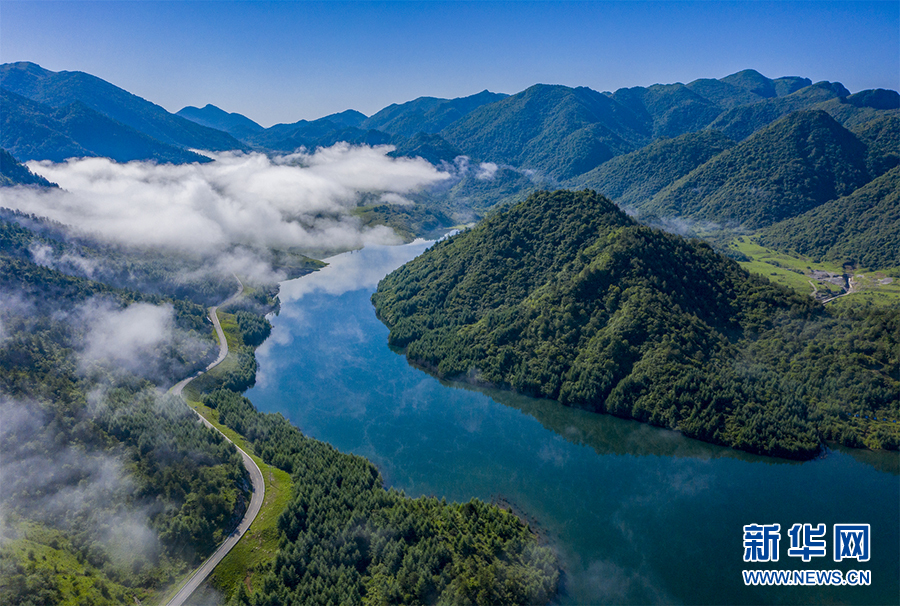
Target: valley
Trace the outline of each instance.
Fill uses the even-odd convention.
[[[266,488],[260,515],[187,604],[392,603],[653,603],[890,602],[896,595],[900,407],[900,95],[891,89],[849,90],[842,84],[796,76],[769,78],[750,68],[724,77],[597,91],[584,86],[537,84],[510,94],[487,91],[456,98],[420,97],[367,114],[352,109],[266,128],[246,116],[203,103],[172,112],[85,71],[53,71],[25,61],[0,65],[0,421],[4,481],[51,470],[45,482],[9,482],[0,516],[3,603],[163,604],[225,539]],[[764,588],[741,585],[740,527],[755,520],[845,522],[852,518],[876,527],[873,587]],[[252,483],[235,444],[262,470]],[[180,396],[164,391],[201,371]],[[216,360],[216,332],[228,344],[225,359]],[[214,324],[205,309],[226,299]]]

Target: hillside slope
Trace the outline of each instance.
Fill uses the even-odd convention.
[[[585,87],[572,89],[564,86],[536,85],[520,93],[478,108],[441,131],[441,136],[458,149],[474,158],[538,171],[560,179],[568,178],[585,172],[613,157],[632,150],[650,141],[650,126],[647,121],[613,99]]]
[[[225,132],[209,128],[170,113],[159,106],[92,75],[81,72],[51,72],[33,63],[23,62],[0,65],[0,86],[19,95],[54,108],[67,106],[77,101],[82,103],[93,110],[163,143],[183,148],[216,151],[246,149],[246,146]]]
[[[739,223],[748,228],[759,228],[802,213],[825,202],[850,193],[870,180],[866,164],[867,147],[852,133],[844,128],[823,111],[800,111],[788,116],[714,158],[660,192],[647,204],[639,208],[641,212],[661,216],[678,216],[728,223]]]
[[[442,376],[496,385],[531,395],[559,399],[562,403],[679,429],[688,436],[765,454],[805,458],[817,452],[822,434],[852,442],[861,438],[836,406],[897,410],[900,385],[891,375],[898,365],[889,356],[878,356],[873,367],[855,366],[846,360],[808,352],[790,331],[832,322],[814,302],[748,274],[704,245],[637,225],[607,200],[591,191],[538,193],[519,205],[445,241],[383,279],[372,299],[379,317],[390,329],[389,344],[405,348],[410,360]],[[898,317],[878,319],[867,336],[889,334]],[[817,381],[802,398],[786,384],[809,379],[815,370]],[[843,328],[836,324],[819,339],[837,338]],[[855,395],[851,402],[842,398],[851,384]],[[782,362],[794,364],[791,370],[773,370]],[[878,443],[896,446],[896,435]]]
[[[108,157],[120,162],[136,160],[151,160],[164,163],[210,162],[208,158],[181,148],[166,144],[97,112],[78,101],[56,109],[27,99],[0,88],[0,104],[2,108],[0,145],[22,160],[51,160],[57,162],[73,157]]]
[[[717,131],[705,130],[694,133],[690,133],[671,139],[660,139],[641,149],[612,159],[592,170],[569,181],[566,185],[574,189],[583,188],[593,189],[610,198],[623,207],[636,208],[647,202],[657,193],[672,183],[705,163],[720,153],[733,146],[734,142]]]
[[[759,232],[759,242],[774,249],[799,253],[816,261],[825,260],[840,264],[849,263],[867,268],[886,268],[900,266],[900,166],[895,168],[849,195],[824,204],[801,215],[775,224]]]

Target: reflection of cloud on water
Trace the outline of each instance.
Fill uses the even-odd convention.
[[[299,305],[292,304],[308,295],[321,294],[336,296],[362,289],[373,290],[384,276],[421,253],[434,242],[419,239],[409,244],[397,246],[371,246],[358,251],[347,252],[327,259],[328,265],[322,269],[297,279],[284,282],[280,285],[279,297],[281,308],[277,319],[273,319],[274,328],[271,335],[256,352],[260,367],[257,377],[257,385],[265,387],[268,373],[276,374],[278,368],[288,362],[279,359],[279,353],[298,339],[310,338],[309,333],[315,319],[315,313]],[[317,338],[315,345],[308,348],[328,361],[329,373],[347,365],[362,367],[368,362],[354,353],[347,343],[363,343],[368,337],[356,318],[348,316],[344,322],[335,324],[331,334],[327,339]],[[327,373],[320,378],[327,380]]]
[[[397,246],[371,246],[358,251],[347,252],[327,259],[328,266],[318,271],[300,278],[282,283],[278,298],[285,304],[298,300],[309,294],[318,292],[333,295],[339,295],[356,290],[365,289],[374,289],[384,276],[420,254],[434,242],[418,239],[409,244]]]
[[[577,576],[583,586],[578,588],[577,594],[596,596],[599,603],[612,604],[668,604],[677,603],[674,597],[670,595],[653,580],[643,564],[638,568],[624,568],[608,560],[590,562],[584,573]]]
[[[538,457],[543,461],[551,464],[559,468],[564,468],[569,459],[569,450],[563,445],[557,444],[554,440],[545,442],[538,451]]]

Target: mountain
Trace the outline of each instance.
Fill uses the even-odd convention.
[[[441,136],[464,153],[476,159],[512,165],[521,169],[534,170],[558,179],[565,179],[586,172],[614,156],[629,152],[649,142],[651,132],[647,121],[613,99],[587,88],[572,88],[556,85],[536,85],[520,93],[481,107],[441,131]]]
[[[865,144],[823,111],[801,111],[792,114],[715,157],[655,195],[649,202],[639,207],[640,213],[669,217],[676,216],[726,223],[739,223],[748,228],[762,227],[802,213],[825,202],[850,193],[870,180],[866,165],[867,151]]]
[[[839,83],[821,82],[803,88],[783,97],[774,97],[755,103],[736,107],[720,115],[708,125],[711,129],[719,130],[734,141],[741,141],[762,128],[791,113],[808,108],[829,100],[849,96],[850,92]]]
[[[704,128],[723,111],[721,107],[692,91],[682,84],[662,85],[657,84],[649,87],[637,87],[617,90],[610,97],[623,105],[643,114],[647,123],[651,124],[651,134],[652,138],[674,137]]]
[[[411,157],[421,157],[433,164],[438,165],[442,162],[451,162],[456,158],[464,154],[451,145],[444,139],[436,134],[430,134],[423,132],[419,132],[408,139],[394,139],[396,150],[390,154],[396,157],[404,156]]]
[[[756,103],[765,99],[777,96],[785,96],[812,84],[811,80],[798,77],[785,77],[772,80],[766,78],[754,70],[744,70],[721,79],[699,79],[686,84],[687,88],[721,107],[725,109],[732,109],[738,106]]]
[[[894,116],[882,116],[867,122],[851,130],[868,148],[867,165],[870,174],[873,178],[883,174],[900,163],[900,117]]]
[[[22,62],[0,66],[0,87],[36,102],[55,108],[65,107],[77,101],[97,112],[163,143],[182,148],[214,151],[243,150],[247,147],[227,133],[206,127],[170,113],[163,108],[96,77],[82,72],[51,72],[33,63]]]
[[[900,174],[900,167],[896,167],[848,195],[826,203],[803,214],[767,227],[758,233],[760,243],[773,249],[798,253],[818,261],[825,260],[840,265],[848,262],[865,268],[886,268],[900,266]]]
[[[309,149],[330,146],[341,141],[356,144],[378,145],[390,143],[391,139],[389,134],[361,127],[365,119],[365,115],[352,109],[311,121],[303,120],[289,124],[277,124],[267,129],[245,135],[243,140],[252,146],[266,150],[290,153],[302,147]]]
[[[638,150],[612,159],[594,169],[567,182],[567,186],[574,189],[585,188],[593,189],[614,201],[621,207],[636,208],[647,202],[658,192],[734,145],[732,141],[717,131],[705,130],[698,132],[690,133],[671,139],[660,139]]]
[[[853,321],[831,318],[816,302],[749,274],[702,243],[638,225],[602,196],[586,191],[537,192],[527,200],[439,243],[382,280],[372,298],[378,316],[390,329],[388,344],[404,349],[409,360],[440,377],[491,385],[597,412],[603,412],[680,430],[685,435],[750,451],[786,457],[809,458],[819,451],[822,438],[852,443],[860,438],[848,413],[871,410],[900,412],[900,383],[891,375],[897,368],[888,351],[875,346],[896,330],[896,316],[875,316],[856,326]],[[872,358],[860,354],[871,347]]]
[[[420,132],[434,134],[481,106],[489,104],[507,97],[507,95],[485,91],[466,97],[451,99],[445,99],[430,97],[421,97],[406,103],[390,105],[365,120],[360,126],[366,129],[373,129],[409,138]]]
[[[256,133],[263,130],[262,126],[242,115],[237,113],[229,113],[209,103],[201,109],[189,105],[174,114],[201,125],[229,133],[239,139],[249,134]]]
[[[135,160],[152,160],[163,163],[209,162],[208,158],[181,148],[165,144],[97,112],[77,101],[58,109],[31,101],[8,91],[0,89],[0,100],[2,127],[0,134],[0,145],[18,158],[25,160],[49,160],[60,162],[71,157],[108,157],[120,162]]]
[[[31,172],[30,170],[4,149],[0,148],[0,187],[5,187],[17,185],[33,185],[43,187],[58,187],[57,184],[49,182],[44,178]]]

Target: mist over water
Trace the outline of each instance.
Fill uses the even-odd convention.
[[[900,487],[896,454],[867,453],[879,463],[874,466],[842,451],[830,451],[824,458],[802,463],[750,455],[684,438],[678,433],[504,392],[442,382],[408,364],[404,356],[387,348],[387,328],[377,320],[369,299],[381,276],[422,252],[429,243],[419,242],[408,246],[372,247],[328,259],[328,268],[282,285],[282,309],[270,338],[259,351],[259,381],[246,395],[264,412],[281,412],[308,435],[370,459],[377,465],[386,483],[412,496],[433,495],[463,502],[473,497],[512,504],[558,552],[565,574],[560,602],[569,604],[622,603],[893,603],[900,589],[896,573],[900,562]],[[814,560],[808,564],[786,556],[786,534],[780,559],[770,569],[870,569],[875,580],[871,587],[744,587],[742,579],[742,525],[779,522],[784,530],[796,523],[870,523],[873,531],[872,560],[865,564]]]

